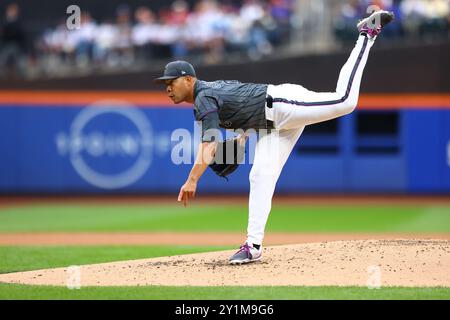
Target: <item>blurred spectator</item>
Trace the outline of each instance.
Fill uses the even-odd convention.
[[[177,0],[173,2],[173,3],[166,19],[167,23],[172,25],[183,26],[186,22],[189,15],[189,7],[187,3],[183,0]]]
[[[216,63],[220,61],[222,57],[224,47],[223,38],[223,33],[221,21],[223,17],[223,13],[216,1],[210,0],[202,0],[197,2],[192,13],[187,18],[185,28],[186,28],[183,40],[186,44],[189,51],[205,55],[205,62],[210,63]]]
[[[159,29],[154,13],[150,9],[146,7],[139,7],[135,12],[135,19],[137,22],[133,27],[131,36],[133,44],[136,48],[137,52],[138,59],[150,59],[152,56],[152,52],[151,43],[155,43],[158,36]]]
[[[291,28],[291,21],[294,10],[293,8],[294,0],[271,0],[270,3],[269,11],[276,23],[277,35],[276,40],[280,43],[286,43],[289,39]]]
[[[173,2],[171,7],[171,11],[170,11],[166,21],[172,26],[176,27],[178,34],[181,34],[183,31],[183,28],[186,24],[190,13],[188,4],[183,0],[177,0]],[[187,47],[185,42],[179,41],[175,41],[172,47],[173,51],[173,56],[179,58],[177,57],[182,57],[188,55]],[[180,38],[185,38],[185,35],[180,35]],[[188,33],[186,31],[183,32]]]
[[[95,36],[97,29],[96,23],[93,20],[88,12],[82,12],[80,20],[80,28],[73,30],[69,33],[73,38],[74,45],[75,49],[75,57],[77,66],[82,67],[87,67],[89,63],[93,56],[93,48],[94,44]]]
[[[97,26],[94,39],[93,54],[94,60],[96,63],[96,65],[114,65],[112,54],[115,47],[117,37],[119,32],[117,27],[111,20],[107,19],[102,23]]]
[[[131,10],[128,5],[122,5],[117,8],[116,24],[117,30],[117,36],[115,40],[115,48],[114,52],[117,59],[114,65],[129,66],[134,62],[134,57],[132,47],[132,25]]]
[[[353,41],[355,32],[356,34],[355,27],[359,19],[363,13],[363,7],[361,4],[360,0],[350,0],[342,5],[340,9],[340,15],[337,20],[335,24],[335,33],[336,37],[345,42]]]
[[[8,78],[16,78],[22,75],[23,71],[23,56],[25,52],[25,33],[19,20],[20,12],[20,7],[14,3],[7,6],[5,14],[5,19],[1,26],[0,33],[0,72],[3,72]]]
[[[438,35],[447,34],[448,30],[448,20],[450,13],[450,1],[446,0],[429,0],[425,2],[424,11],[424,20],[420,28],[420,35],[429,37]]]
[[[250,58],[257,59],[265,55],[269,55],[272,51],[272,45],[269,40],[269,31],[266,27],[265,21],[268,15],[268,13],[261,2],[257,0],[246,0],[239,13],[242,19],[248,23],[249,31],[248,30],[249,38],[247,45],[247,51]],[[278,41],[280,38],[276,37]]]
[[[265,16],[265,12],[261,2],[257,0],[245,0],[240,10],[240,16],[250,24],[252,24],[256,21],[260,20]]]
[[[400,6],[401,11],[404,19],[403,25],[406,31],[410,34],[418,34],[420,26],[424,21],[426,13],[426,3],[422,0],[403,0]]]

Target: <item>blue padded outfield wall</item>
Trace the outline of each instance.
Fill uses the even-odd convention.
[[[172,132],[179,127],[194,133],[193,113],[191,109],[186,107],[145,106],[135,107],[104,103],[89,108],[82,105],[35,105],[27,104],[15,105],[4,103],[0,106],[0,193],[44,193],[163,192],[177,193],[189,172],[192,165],[177,165],[171,162],[171,151],[178,141],[171,141]],[[307,127],[286,165],[280,178],[277,188],[277,192],[351,192],[450,193],[450,108],[443,106],[406,108],[376,110],[362,109],[325,126],[321,132]],[[230,178],[228,182],[216,176],[208,169],[199,186],[201,192],[246,192],[249,187],[248,176],[251,166],[247,164],[240,167]],[[189,148],[195,143],[183,140]]]

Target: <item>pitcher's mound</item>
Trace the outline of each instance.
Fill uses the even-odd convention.
[[[342,241],[279,246],[264,248],[263,260],[248,265],[232,266],[227,263],[228,257],[235,251],[227,251],[108,263],[79,266],[79,274],[76,268],[61,268],[5,274],[0,275],[0,282],[40,285],[55,285],[59,286],[74,285],[81,279],[81,286],[137,286],[152,285],[175,286],[363,286],[371,285],[392,286],[441,286],[450,287],[450,240],[366,240],[364,241]]]

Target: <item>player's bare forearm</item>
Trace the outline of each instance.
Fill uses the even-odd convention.
[[[198,181],[208,166],[212,161],[214,157],[217,146],[217,142],[204,142],[199,145],[198,151],[195,162],[193,166],[189,175],[188,179],[194,182],[198,182]]]
[[[214,157],[217,146],[217,142],[204,142],[199,145],[197,156],[188,178],[184,185],[181,187],[178,199],[179,202],[183,201],[185,207],[190,197],[194,197],[198,181],[208,166],[212,161]]]

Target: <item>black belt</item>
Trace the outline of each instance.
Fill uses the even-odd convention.
[[[273,97],[269,95],[267,95],[266,99],[266,103],[267,107],[271,109],[273,106]],[[269,120],[266,119],[267,127],[267,129],[275,129],[273,121]]]

